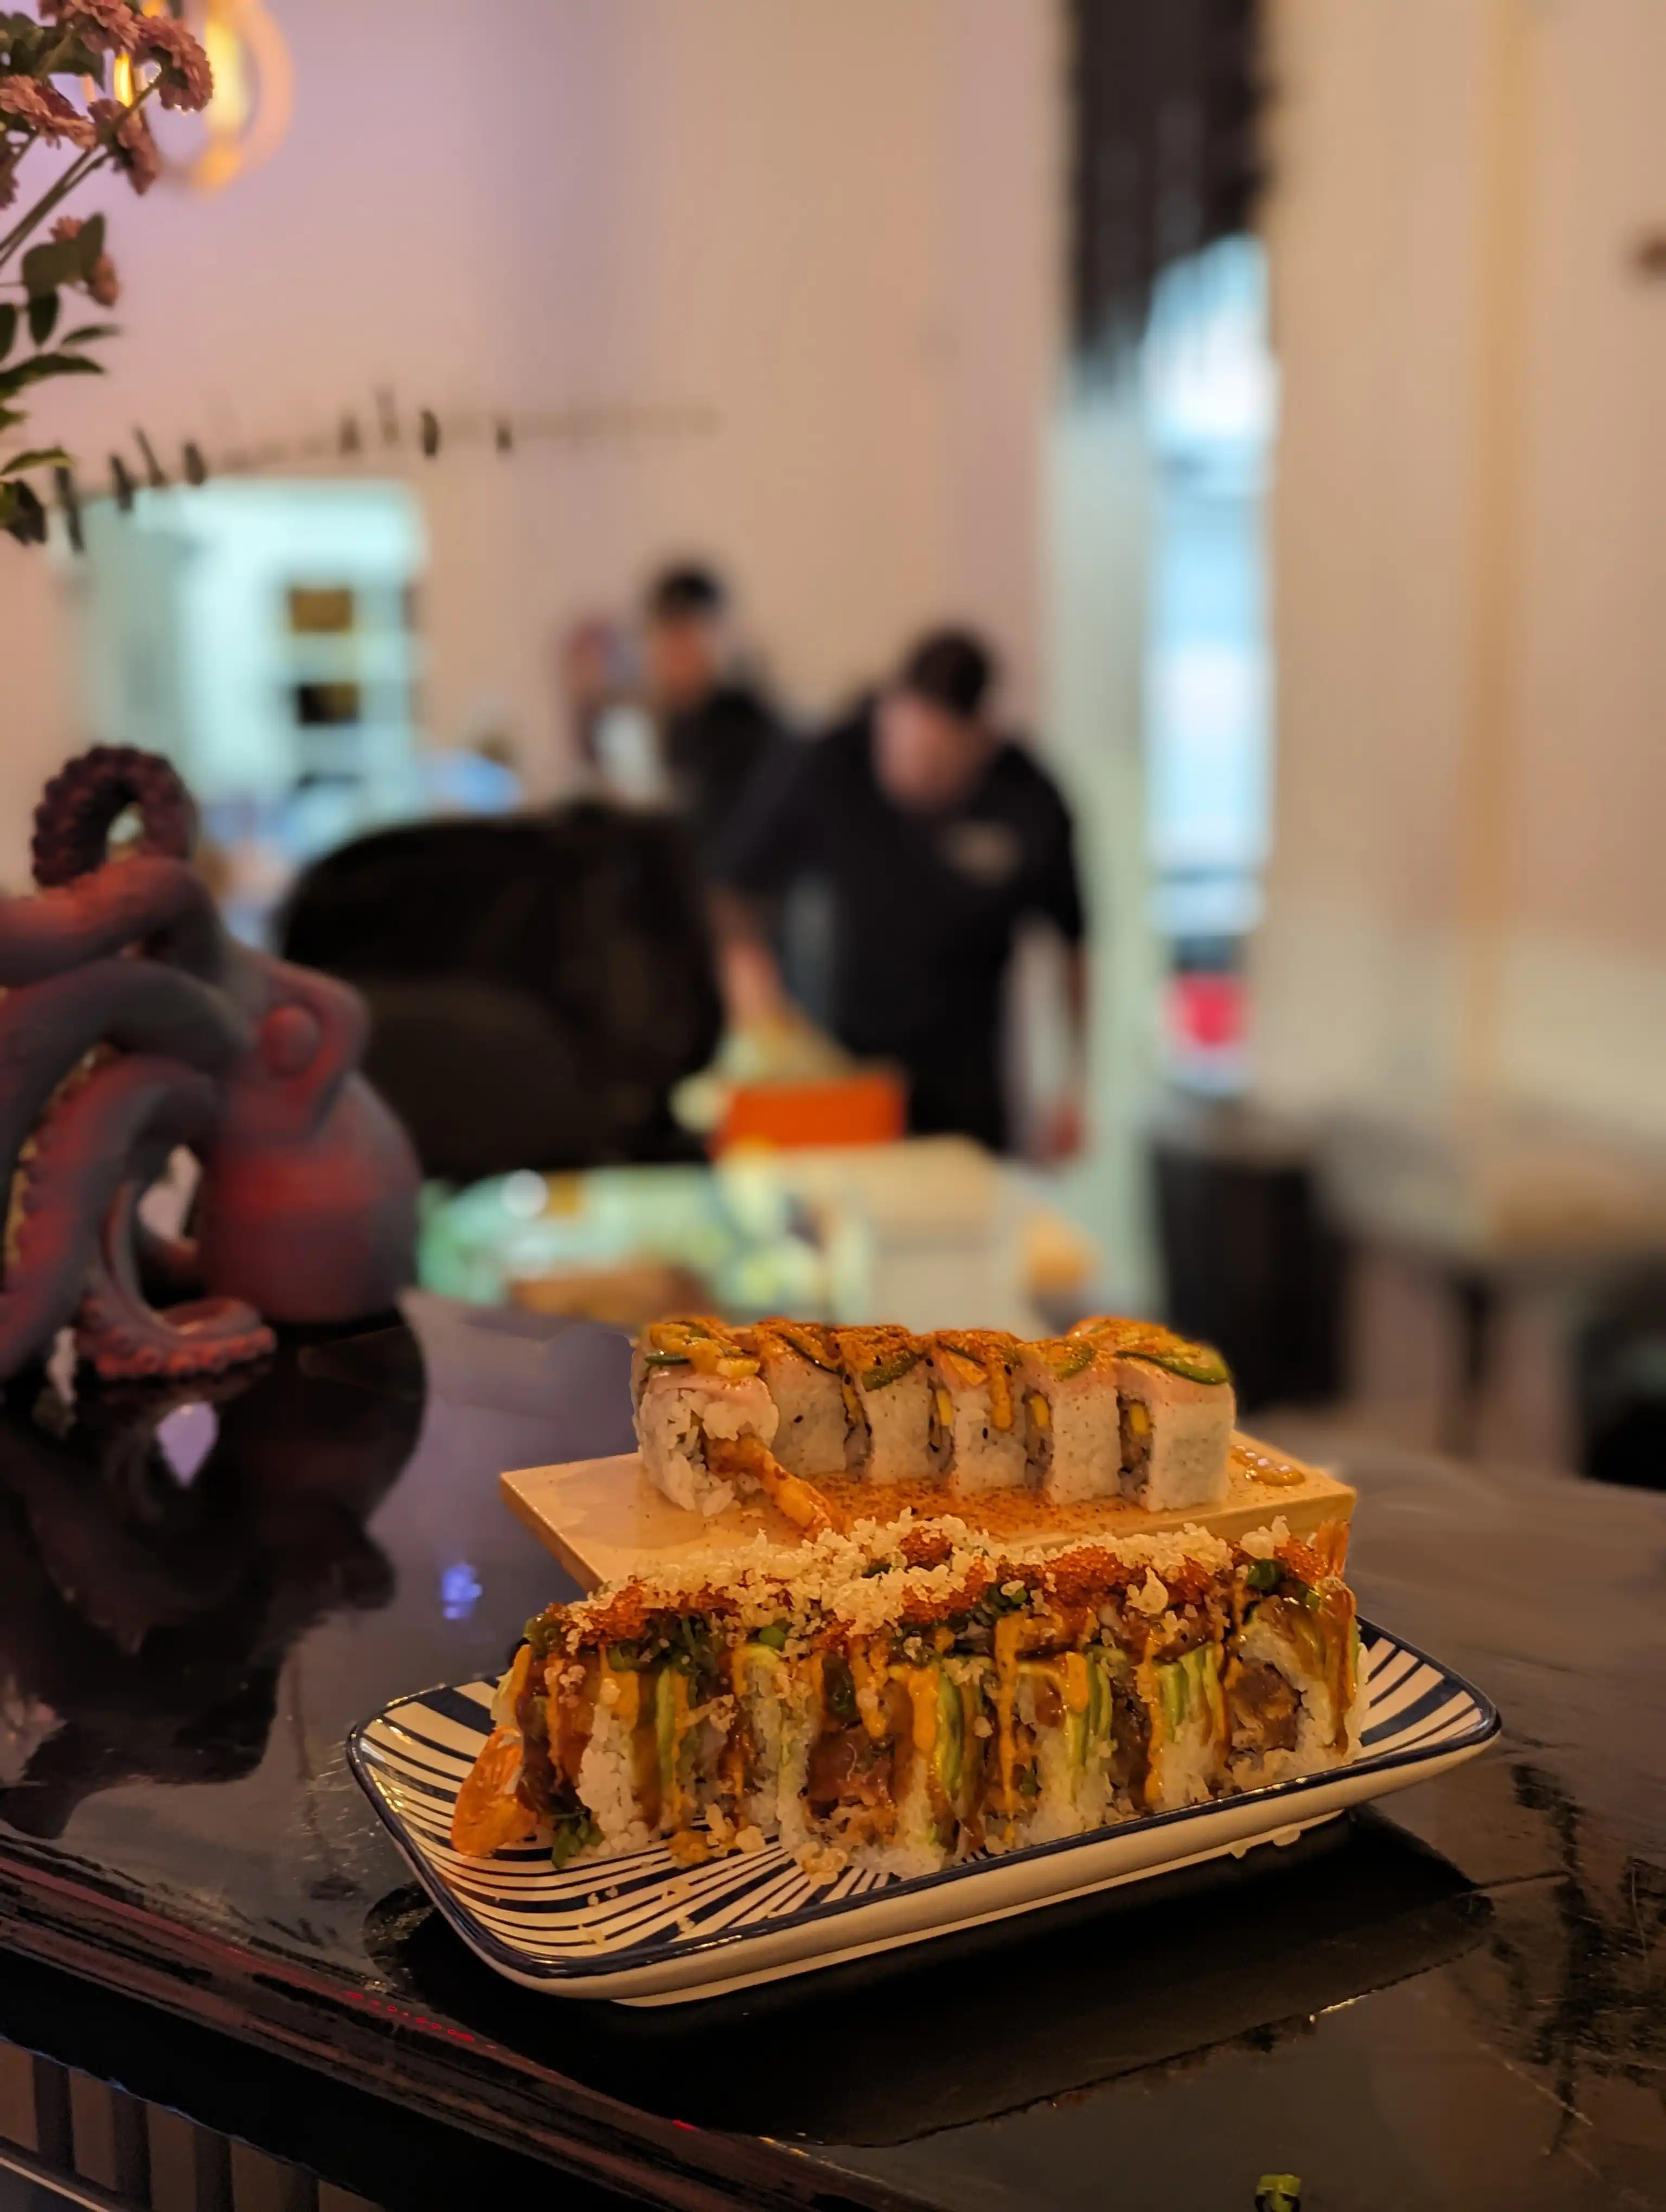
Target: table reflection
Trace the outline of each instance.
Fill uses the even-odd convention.
[[[408,1332],[388,1330],[374,1392],[331,1343],[290,1344],[264,1366],[205,1382],[101,1390],[70,1401],[38,1376],[0,1408],[0,1821],[35,1838],[60,1837],[76,1806],[94,1792],[138,1777],[167,1783],[234,1781],[258,1767],[266,1749],[283,1657],[302,1632],[332,1613],[384,1607],[394,1595],[394,1570],[365,1525],[412,1452],[423,1411],[420,1357]],[[359,1337],[352,1348],[360,1367],[380,1340]]]
[[[1097,2092],[1130,2075],[1191,2069],[1245,2045],[1262,2051],[1311,2033],[1319,2014],[1456,1959],[1482,1941],[1489,1904],[1446,1860],[1369,1812],[1311,1830],[1295,1844],[1133,1885],[1129,1889],[691,2007],[569,2006],[510,1988],[472,1959],[414,1891],[394,1893],[369,1917],[368,1948],[401,1995],[482,2024],[499,2045],[694,2126],[832,2145],[890,2147]]]

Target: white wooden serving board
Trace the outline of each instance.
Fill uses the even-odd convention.
[[[727,1550],[761,1532],[782,1543],[798,1540],[800,1532],[762,1500],[737,1505],[708,1519],[671,1504],[649,1483],[635,1453],[508,1472],[501,1476],[501,1492],[511,1510],[587,1589],[694,1558],[702,1550]],[[885,1518],[910,1505],[918,1514],[952,1513],[1002,1538],[1130,1536],[1195,1525],[1232,1538],[1283,1517],[1293,1535],[1309,1539],[1322,1523],[1351,1520],[1357,1492],[1335,1478],[1240,1435],[1234,1439],[1228,1500],[1219,1507],[1149,1513],[1120,1501],[1102,1500],[1049,1510],[1037,1494],[1019,1490],[958,1501],[923,1483],[891,1489],[846,1482],[820,1485],[841,1514]]]

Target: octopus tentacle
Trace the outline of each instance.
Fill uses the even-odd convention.
[[[212,982],[219,980],[228,958],[226,942],[207,887],[185,862],[165,858],[141,858],[113,862],[67,885],[0,901],[0,986],[27,985],[135,945],[143,945],[175,966]]]
[[[66,884],[98,870],[106,860],[110,830],[124,811],[137,810],[142,821],[137,852],[183,861],[194,849],[198,829],[197,808],[185,784],[166,758],[131,747],[96,746],[67,763],[46,786],[35,813],[32,854],[35,880],[43,886]]]
[[[98,1257],[94,1261],[76,1322],[77,1348],[107,1380],[218,1373],[229,1365],[264,1356],[275,1349],[276,1338],[251,1305],[235,1297],[205,1297],[155,1310],[146,1302],[137,1279],[135,1240],[137,1211],[146,1182],[132,1177],[117,1190],[106,1211]]]
[[[21,1150],[40,1121],[60,1082],[95,1047],[102,1044],[178,1060],[191,1068],[218,1075],[249,1045],[248,1028],[223,997],[194,979],[159,964],[106,958],[0,999],[0,1175],[10,1176]]]
[[[13,1205],[0,1297],[0,1374],[13,1373],[72,1319],[83,1296],[111,1203],[124,1184],[147,1167],[152,1175],[175,1144],[199,1141],[218,1112],[218,1094],[211,1078],[154,1054],[134,1054],[99,1065],[55,1103],[37,1131]]]

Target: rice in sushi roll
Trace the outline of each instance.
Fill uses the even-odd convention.
[[[762,1381],[777,1408],[779,1419],[771,1443],[775,1457],[793,1475],[808,1478],[845,1474],[850,1421],[846,1402],[846,1385],[840,1350],[832,1331],[820,1325],[775,1318],[738,1333],[741,1342],[757,1358]]]
[[[1305,1547],[1287,1546],[1280,1555],[1264,1531],[1245,1538],[1245,1550],[1254,1554],[1245,1572],[1240,1626],[1223,1653],[1223,1682],[1231,1780],[1237,1788],[1250,1788],[1325,1771],[1358,1757],[1367,1698],[1352,1598],[1333,1571],[1335,1562]]]
[[[1024,1486],[1027,1478],[1027,1438],[1018,1381],[1019,1346],[1016,1338],[1000,1331],[939,1332],[931,1340],[928,1382],[930,1392],[928,1456],[952,1496],[964,1498]]]
[[[1078,1324],[1071,1340],[1091,1343],[1110,1362],[1120,1401],[1122,1491],[1131,1502],[1152,1511],[1214,1505],[1225,1501],[1236,1404],[1229,1371],[1218,1352],[1152,1323],[1103,1316]]]
[[[872,1485],[890,1486],[930,1478],[927,1443],[930,1407],[927,1342],[899,1327],[889,1324],[866,1328],[842,1328],[833,1332],[840,1350],[849,1426],[847,1465],[851,1474]]]
[[[732,1449],[745,1438],[768,1448],[780,1423],[777,1407],[760,1376],[759,1362],[717,1321],[697,1317],[652,1323],[637,1344],[632,1367],[636,1429],[642,1464],[652,1483],[673,1504],[709,1516],[733,1503],[739,1485],[745,1486],[744,1458]]]
[[[1030,1477],[1046,1498],[1057,1504],[1120,1494],[1122,1479],[1118,1391],[1114,1362],[1091,1339],[1073,1338],[1033,1342],[1022,1347],[1020,1370]]]

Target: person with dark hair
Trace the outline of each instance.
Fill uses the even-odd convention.
[[[664,569],[650,584],[642,605],[644,675],[649,703],[659,718],[666,774],[675,803],[684,817],[702,864],[709,868],[717,846],[761,769],[782,749],[781,723],[768,702],[739,671],[733,635],[728,593],[720,577],[702,565],[682,564]]]
[[[821,879],[830,894],[834,932],[831,1024],[841,1042],[860,1056],[898,1063],[910,1085],[910,1127],[917,1134],[961,1131],[1001,1152],[1010,1141],[1002,1073],[1005,989],[1018,928],[1031,916],[1051,921],[1067,947],[1069,1005],[1079,1066],[1085,1024],[1084,923],[1069,812],[1055,784],[1025,749],[1001,737],[987,715],[996,672],[990,650],[970,633],[945,629],[921,641],[883,691],[813,744],[789,746],[758,784],[718,855],[719,914],[733,1018],[756,1021],[781,1008],[781,987],[764,937],[767,904],[806,878]],[[1079,1081],[1037,1148],[1055,1159],[1078,1149],[1081,1135]]]

